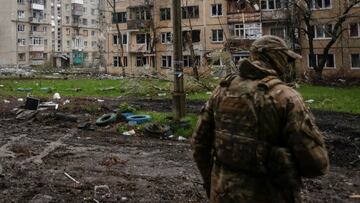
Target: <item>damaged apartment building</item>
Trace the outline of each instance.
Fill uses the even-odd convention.
[[[279,36],[285,39],[289,38],[288,30],[289,16],[283,9],[288,5],[284,3],[278,4],[279,1],[260,1],[255,7],[245,2],[241,3],[236,0],[215,0],[211,1],[199,0],[183,0],[182,5],[183,54],[183,64],[185,72],[191,72],[191,68],[196,61],[199,65],[199,71],[204,72],[211,66],[216,69],[224,66],[225,62],[221,60],[210,61],[213,52],[231,51],[232,59],[236,64],[241,59],[249,56],[249,47],[254,40],[265,34],[271,34]],[[171,0],[140,0],[132,1],[115,1],[116,14],[108,16],[112,21],[112,26],[107,36],[107,49],[106,53],[107,65],[109,72],[118,73],[125,71],[132,74],[158,72],[171,72],[173,64],[172,55],[173,48],[172,39],[172,15]],[[118,32],[117,25],[122,36],[118,37]],[[108,9],[112,12],[112,4]]]
[[[43,65],[60,67],[77,66],[88,66],[92,67],[98,64],[100,59],[99,48],[101,45],[101,36],[99,28],[99,0],[1,0],[2,5],[0,9],[0,28],[0,65],[24,66],[37,65]]]
[[[241,59],[249,56],[249,47],[253,41],[263,35],[271,34],[285,39],[291,48],[305,57],[299,62],[298,74],[303,74],[312,69],[312,64],[317,63],[326,42],[332,39],[326,33],[325,27],[321,23],[332,24],[331,20],[339,16],[346,6],[346,2],[331,0],[314,0],[310,2],[312,6],[310,10],[313,15],[311,23],[315,28],[314,38],[315,60],[313,56],[309,61],[309,50],[308,39],[302,31],[303,21],[290,0],[267,0],[251,1],[255,3],[249,5],[249,1],[227,0],[182,0],[183,60],[184,71],[190,72],[195,61],[199,62],[199,71],[204,72],[210,66],[216,69],[224,66],[225,62],[220,60],[210,63],[211,52],[229,51],[235,64]],[[172,15],[171,0],[127,0],[119,1],[111,1],[113,5],[107,5],[107,13],[106,18],[111,27],[106,34],[107,38],[105,54],[107,70],[112,73],[126,73],[135,74],[160,72],[171,73],[173,65],[172,54],[173,49],[172,38]],[[345,30],[331,49],[324,71],[327,74],[337,74],[341,76],[348,74],[358,74],[360,49],[359,44],[359,7],[354,7],[352,16],[343,24]],[[112,7],[115,6],[115,13]]]

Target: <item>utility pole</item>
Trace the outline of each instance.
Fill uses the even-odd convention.
[[[173,33],[174,57],[174,83],[173,102],[173,106],[175,113],[175,120],[178,121],[185,116],[185,104],[184,81],[183,67],[182,46],[182,39],[181,18],[182,20],[181,11],[181,0],[172,0],[172,7],[173,13],[172,17],[173,21]]]

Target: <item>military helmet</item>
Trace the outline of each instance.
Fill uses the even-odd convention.
[[[291,50],[288,47],[285,41],[282,39],[276,36],[270,35],[265,35],[254,41],[251,47],[251,52],[261,52],[259,53],[270,51],[280,51],[284,53],[290,57],[294,59],[301,59],[302,57]]]

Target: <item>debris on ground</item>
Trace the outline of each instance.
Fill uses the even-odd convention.
[[[30,110],[37,110],[38,108],[38,104],[39,106],[40,101],[39,99],[31,98],[32,97],[27,97],[26,99],[24,108]]]
[[[39,104],[38,107],[39,111],[41,108],[42,110],[49,109],[57,110],[59,106],[60,105],[51,101],[49,102],[44,102]]]
[[[305,103],[310,103],[310,104],[316,101],[313,99],[308,99],[310,100],[305,100]]]
[[[97,98],[97,102],[102,103],[106,100],[98,99]]]
[[[80,88],[69,88],[65,90],[75,92],[78,92],[83,90]]]
[[[131,136],[136,134],[135,130],[131,129],[133,130],[123,132],[122,135],[127,136]]]
[[[110,91],[115,90],[115,87],[106,87],[104,88],[100,88],[97,90],[102,91]]]
[[[108,185],[98,185],[94,186],[95,199],[96,198],[103,199],[110,198],[111,194],[111,193],[110,189]]]
[[[61,98],[60,94],[59,93],[55,93],[53,96],[53,99],[56,100],[60,100]]]
[[[168,94],[164,93],[158,93],[158,96],[166,96]]]
[[[4,101],[3,99],[4,103],[8,104],[9,103],[11,102],[8,100],[4,99]]]
[[[107,113],[109,114],[105,114],[97,119],[96,121],[96,125],[101,126],[105,126],[115,122],[117,118],[117,114],[115,113]]]
[[[170,126],[162,124],[150,123],[151,124],[146,124],[144,127],[144,135],[148,135],[147,136],[160,138],[169,137],[172,133],[170,127]]]
[[[68,178],[74,182],[78,184],[80,184],[80,182],[78,181],[66,172],[64,172],[64,175]]]
[[[33,90],[32,88],[17,88],[16,91],[25,92],[29,92]]]
[[[182,136],[179,136],[178,139],[180,141],[184,141],[188,139]]]
[[[18,98],[17,101],[19,102],[23,102],[25,100],[22,98]]]
[[[70,103],[70,99],[69,101],[68,99],[64,101],[63,104],[64,105],[69,104]]]
[[[151,120],[151,116],[149,115],[133,115],[126,117],[126,119],[130,125],[137,125],[145,123],[150,121]]]

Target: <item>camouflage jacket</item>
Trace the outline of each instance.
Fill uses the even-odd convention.
[[[300,202],[300,177],[315,177],[323,174],[328,170],[329,162],[322,135],[315,124],[313,116],[305,105],[300,95],[293,89],[285,85],[270,72],[248,63],[242,66],[244,71],[240,75],[231,75],[224,79],[215,90],[203,109],[193,136],[194,158],[204,181],[204,185],[211,202]],[[245,70],[250,67],[251,72]]]

